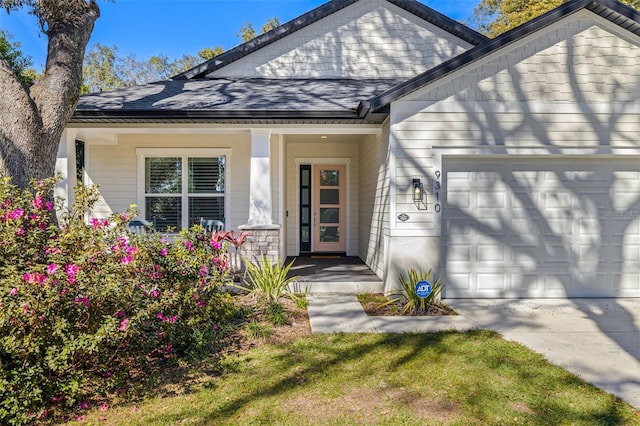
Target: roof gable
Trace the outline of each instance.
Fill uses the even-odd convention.
[[[429,28],[447,43],[436,41],[447,45],[448,53],[443,47],[438,48],[441,57],[438,63],[486,40],[484,36],[449,18],[415,0],[333,0],[275,29],[174,77],[174,79],[196,79],[208,76],[265,77],[328,77],[332,78],[349,77],[353,78],[372,77],[397,77],[403,65],[400,57],[389,57],[389,52],[382,52],[387,58],[365,57],[361,60],[382,72],[362,74],[370,69],[353,63],[355,55],[345,55],[345,50],[360,48],[360,54],[373,50],[380,50],[380,38],[375,46],[362,45],[363,37],[359,35],[348,39],[341,34],[334,21],[350,12],[353,19],[358,20],[356,8],[365,9],[395,9],[396,14],[403,14],[403,22],[384,25],[385,28],[396,26],[405,33],[389,42],[389,50],[403,47],[392,43],[410,39],[423,28]],[[421,49],[427,50],[427,43],[423,34],[412,46],[406,46],[407,50],[412,47],[415,55]],[[309,53],[300,59],[300,50],[296,51],[297,46],[306,43],[306,51],[324,56],[318,59]],[[428,58],[417,73],[437,64]],[[372,23],[362,20],[355,24],[360,31]],[[279,54],[299,59],[294,65],[289,59],[278,60]],[[374,26],[373,35],[382,36],[380,29],[382,25]],[[324,46],[332,46],[334,51],[317,51]],[[408,76],[415,75],[416,71],[412,69],[403,72]],[[346,67],[346,72],[338,70],[332,73],[331,68]],[[314,44],[313,35],[320,36]],[[305,64],[309,64],[305,70],[299,67]],[[335,54],[333,61],[328,57]],[[322,64],[328,64],[323,71]],[[383,19],[390,18],[388,13]],[[289,75],[278,75],[284,72]],[[317,33],[310,36],[313,31]]]
[[[466,73],[473,74],[474,67],[490,56],[494,56],[504,51],[507,55],[508,46],[531,37],[554,24],[565,23],[565,20],[581,11],[590,11],[594,19],[599,19],[631,37],[640,36],[640,12],[614,0],[572,0],[555,9],[492,40],[476,47],[381,94],[367,101],[361,102],[359,109],[361,115],[387,107],[390,103],[408,97],[415,92],[430,85],[454,73]],[[581,31],[598,31],[592,28],[577,28],[575,25],[585,25],[585,21],[574,25],[573,29],[576,35]],[[523,57],[532,56],[535,52],[531,51],[527,53],[522,53]],[[500,67],[494,63],[494,74],[500,71]],[[440,92],[439,99],[449,96],[445,92]],[[598,38],[598,35],[585,35],[591,39]],[[503,61],[502,67],[506,66],[508,59]],[[552,66],[552,59],[546,67]],[[478,78],[477,74],[469,79]],[[576,51],[571,53],[576,56]],[[599,37],[604,33],[600,32]]]

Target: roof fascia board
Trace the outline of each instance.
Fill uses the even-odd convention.
[[[295,110],[291,111],[285,110],[252,110],[208,111],[181,110],[175,111],[141,110],[117,111],[93,110],[77,110],[74,114],[71,121],[79,120],[94,119],[98,120],[103,119],[111,120],[118,119],[156,119],[160,120],[165,119],[360,119],[355,111],[351,110],[339,111],[305,111]]]
[[[172,77],[172,79],[178,80],[202,78],[206,75],[283,38],[351,5],[362,0],[333,0],[310,11],[272,30],[234,48],[191,69]],[[459,23],[416,0],[385,0],[403,9],[419,18],[439,27],[451,34],[474,45],[478,45],[488,40],[485,36]]]
[[[391,3],[422,19],[475,46],[489,40],[486,36],[466,26],[431,8],[416,0],[386,0]]]
[[[586,9],[624,29],[640,35],[640,12],[614,0],[572,0],[542,15],[491,40],[457,56],[365,102],[361,102],[357,109],[362,116],[367,116],[371,113],[388,106],[393,102],[447,75],[452,72],[483,58],[494,52],[528,36],[556,22],[581,10]],[[616,19],[623,17],[630,21],[624,26],[612,19],[613,14]]]

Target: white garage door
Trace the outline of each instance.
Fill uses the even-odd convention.
[[[640,159],[615,160],[610,157],[595,159],[544,157],[519,159],[504,156],[497,158],[444,159],[444,207],[442,211],[442,253],[445,288],[444,295],[449,298],[594,297],[640,297]]]

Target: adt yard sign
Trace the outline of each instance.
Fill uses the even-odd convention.
[[[416,284],[415,289],[416,295],[421,298],[427,298],[432,292],[432,288],[431,284],[427,281],[420,281]]]

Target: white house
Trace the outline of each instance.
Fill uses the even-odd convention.
[[[131,203],[139,204],[144,218],[155,221],[157,229],[195,224],[202,217],[222,220],[228,229],[250,229],[272,257],[328,252],[360,257],[391,289],[406,268],[435,269],[445,284],[444,297],[640,297],[640,13],[613,0],[574,0],[492,41],[414,0],[334,0],[170,80],[83,96],[62,140],[58,161],[67,194],[76,181],[77,166],[84,182],[99,184],[102,197],[95,216],[124,210]]]

